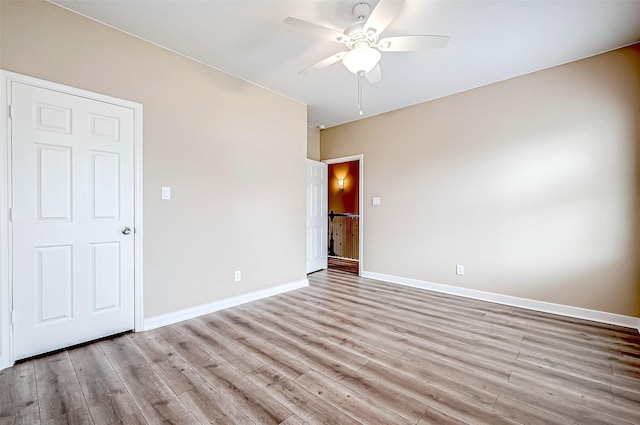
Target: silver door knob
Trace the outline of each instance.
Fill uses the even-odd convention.
[[[131,233],[131,229],[128,227],[123,227],[121,230],[122,234],[127,235],[129,235]]]

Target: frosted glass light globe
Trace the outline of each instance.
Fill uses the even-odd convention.
[[[357,74],[362,71],[366,74],[372,70],[378,63],[381,58],[381,53],[376,49],[372,48],[365,44],[363,47],[357,46],[351,50],[343,57],[342,62],[352,73]]]

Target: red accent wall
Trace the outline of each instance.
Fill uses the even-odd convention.
[[[333,210],[336,213],[348,213],[359,214],[359,161],[344,162],[346,163],[329,164],[328,169],[328,186],[329,190],[328,201],[329,211]],[[344,179],[344,188],[342,192],[338,189],[338,179]]]

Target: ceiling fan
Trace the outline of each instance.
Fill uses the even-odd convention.
[[[427,49],[443,48],[448,44],[450,37],[437,35],[410,35],[379,38],[403,6],[404,1],[382,0],[372,9],[367,2],[358,2],[351,11],[355,21],[342,32],[330,28],[293,17],[288,17],[283,21],[292,26],[332,41],[345,45],[347,49],[315,63],[299,72],[303,74],[320,69],[341,61],[348,70],[359,76],[361,81],[363,75],[371,84],[380,81],[381,73],[379,62],[384,52],[403,52]]]

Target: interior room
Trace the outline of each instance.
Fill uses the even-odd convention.
[[[533,424],[640,424],[640,1],[446,1],[442,0],[170,1],[1,0],[0,5],[0,273],[0,423],[65,424]]]

